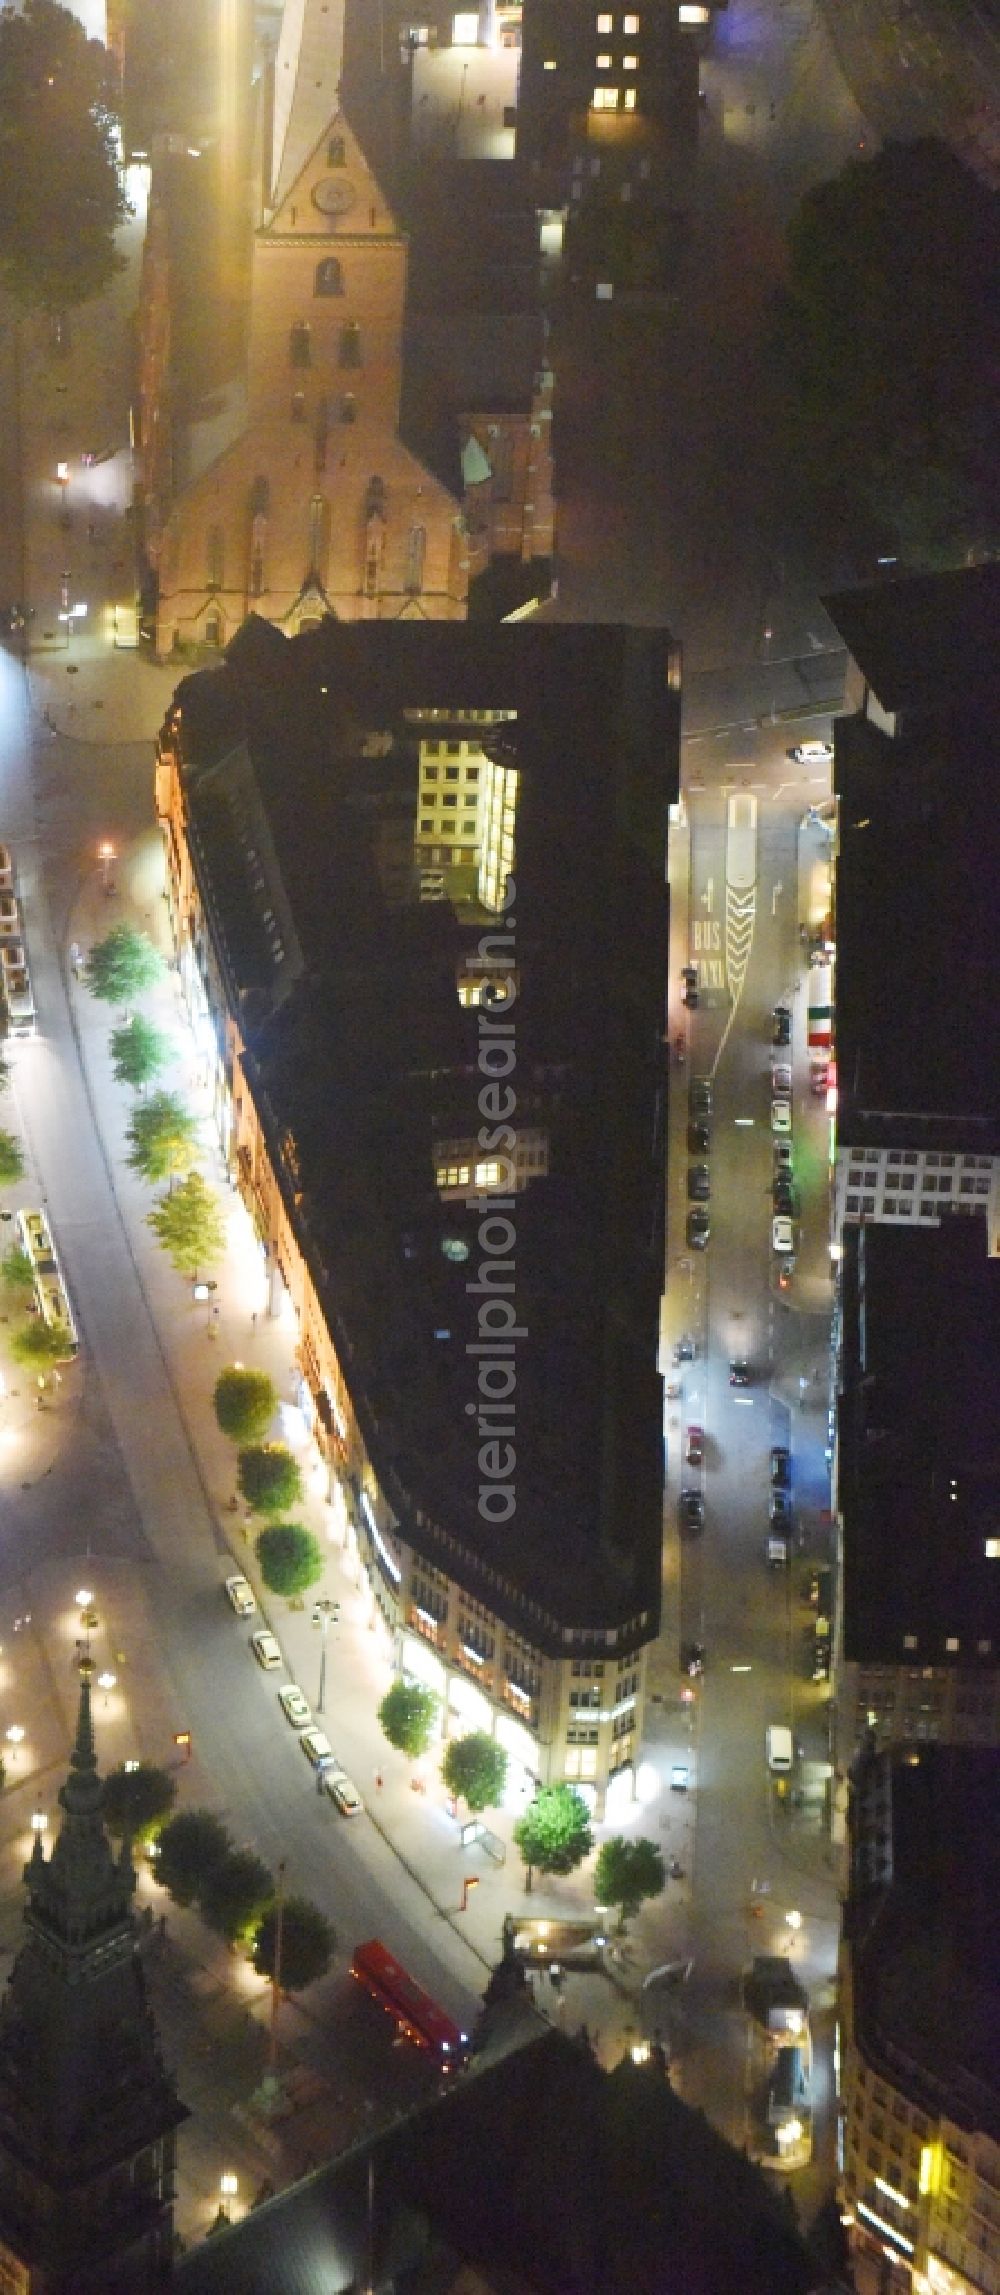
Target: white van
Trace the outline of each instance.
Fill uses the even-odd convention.
[[[793,1768],[793,1742],[791,1730],[786,1726],[770,1725],[766,1733],[766,1750],[768,1770],[775,1774],[788,1774]]]

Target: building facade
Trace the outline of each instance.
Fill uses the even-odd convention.
[[[385,1392],[378,1360],[396,1313],[384,1299],[377,1341],[364,1331],[368,1300],[386,1269],[360,1274],[343,1239],[330,1241],[337,1206],[319,1201],[308,1139],[337,1030],[339,954],[331,943],[320,1031],[309,1018],[306,980],[324,964],[306,888],[295,898],[296,850],[278,839],[281,796],[270,797],[262,728],[279,687],[289,739],[298,662],[277,636],[265,647],[249,624],[223,676],[251,662],[228,734],[199,722],[224,682],[209,674],[182,685],[161,735],[156,787],[181,980],[213,1079],[220,1139],[268,1268],[271,1310],[294,1315],[303,1407],[329,1470],[330,1530],[358,1558],[397,1671],[438,1691],[447,1729],[487,1728],[508,1753],[514,1802],[543,1782],[573,1780],[601,1809],[631,1795],[641,1722],[645,1649],[657,1630],[662,1491],[662,1395],[655,1367],[662,1264],[662,1149],[648,1166],[643,1095],[662,1092],[661,871],[643,861],[628,903],[634,925],[644,915],[646,1016],[626,1080],[636,981],[602,982],[620,1070],[605,1086],[626,1117],[622,1139],[605,1131],[600,1089],[587,1086],[571,1125],[563,1107],[575,1094],[572,1065],[553,1063],[542,1005],[527,995],[533,972],[548,961],[569,978],[569,958],[542,954],[545,868],[559,797],[543,788],[549,761],[565,753],[565,710],[607,754],[607,707],[625,711],[618,750],[661,760],[644,796],[664,838],[663,776],[677,724],[661,638],[559,631],[457,632],[446,653],[426,651],[429,629],[346,653],[334,625],[297,643],[317,647],[324,695],[351,681],[358,710],[374,709],[388,772],[393,728],[403,727],[412,789],[412,866],[407,896],[384,912],[378,941],[387,950],[401,933],[403,976],[429,931],[440,944],[441,1017],[397,1084],[393,1130],[415,1141],[377,1215],[399,1221],[399,1251],[418,1281],[431,1225],[427,1288],[399,1306],[399,1347]],[[530,1494],[523,1524],[501,1525],[505,1496],[468,1486],[467,1403],[443,1408],[454,1362],[484,1343],[466,1328],[471,1293],[464,1271],[482,1222],[503,1243],[515,1227],[527,1298],[536,1302],[530,1366],[517,1372]],[[489,1086],[495,1125],[476,1130],[465,1083],[497,1002],[525,1002],[516,1130],[505,1123],[505,1093]],[[505,867],[503,790],[526,775],[513,856],[520,886],[533,838],[540,879],[514,953],[507,876],[498,909],[495,865]],[[567,1219],[593,1221],[565,1245],[563,1314],[576,1282],[590,1285],[608,1254],[608,1295],[560,1328],[544,1190]],[[477,830],[435,872],[421,793],[448,793],[447,772],[484,776],[455,790]],[[480,1471],[502,1478],[511,1435],[504,1405],[494,1401],[481,1419]],[[246,853],[248,901],[227,912],[217,855]],[[570,1172],[569,1131],[578,1159],[595,1102],[606,1155]],[[606,808],[616,767],[583,849],[614,856]],[[596,1428],[612,1446],[602,1471],[582,1468]],[[347,1007],[354,1030],[366,1005],[355,963]],[[311,1074],[309,1106],[295,1113],[293,1078]],[[246,908],[256,902],[262,925],[253,963]],[[434,1300],[426,1343],[414,1353],[411,1332]],[[478,1289],[497,1288],[488,1239]],[[649,748],[635,708],[642,693],[650,707]],[[529,722],[534,689],[549,756]],[[634,1287],[620,1295],[623,1269],[637,1250]],[[308,798],[305,780],[294,813],[298,839]],[[493,1395],[514,1376],[497,1358]],[[590,1437],[570,1439],[580,1410]],[[365,1043],[386,1021],[376,1010]],[[331,872],[339,861],[331,816]],[[360,854],[351,881],[366,882]]]

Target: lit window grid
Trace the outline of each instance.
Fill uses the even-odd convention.
[[[502,908],[507,880],[514,868],[514,837],[519,776],[515,769],[484,760],[481,809],[482,830],[478,885],[479,897],[484,906],[494,911]]]
[[[993,1254],[1000,1248],[1000,1158],[931,1150],[891,1150],[884,1148],[852,1149],[841,1148],[837,1156],[835,1226],[871,1221],[882,1223],[938,1225],[943,1213],[970,1212],[986,1214]]]

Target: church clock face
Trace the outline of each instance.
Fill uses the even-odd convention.
[[[312,189],[312,202],[322,214],[331,217],[341,216],[349,212],[356,202],[357,192],[351,181],[343,176],[328,176],[320,179]]]

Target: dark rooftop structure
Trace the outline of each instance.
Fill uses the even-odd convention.
[[[841,1389],[838,1454],[844,1557],[844,1655],[865,1664],[995,1670],[1000,1662],[1000,1435],[996,1402],[1000,1387],[1000,1261],[987,1255],[980,1219],[956,1216],[935,1227],[905,1229],[881,1223],[843,1229]]]
[[[227,1007],[242,1016],[247,1072],[347,1377],[369,1454],[406,1538],[432,1557],[457,1537],[503,1612],[496,1570],[543,1607],[555,1648],[565,1625],[647,1627],[658,1606],[662,1486],[662,1399],[656,1361],[663,1265],[665,886],[666,814],[677,788],[678,697],[675,653],[665,633],[617,628],[330,622],[292,641],[251,619],[230,647],[224,668],[184,680],[177,697],[192,845],[216,944],[224,953]],[[546,1129],[549,1167],[516,1195],[517,1495],[515,1518],[492,1530],[480,1515],[471,1347],[481,1334],[472,1286],[484,1199],[443,1202],[435,1185],[435,1141],[478,1134],[481,1013],[458,1002],[457,971],[484,937],[507,931],[515,969],[516,1121]],[[415,778],[422,730],[464,736],[518,771],[515,912],[457,914],[447,902],[386,902],[373,851],[372,776]],[[483,711],[508,713],[487,731]]]
[[[824,598],[824,604],[864,679],[884,711],[906,718],[936,719],[957,711],[961,717],[976,711],[986,690],[996,697],[1000,679],[996,634],[1000,624],[1000,563],[977,567],[924,575],[842,591]]]
[[[995,1154],[1000,1148],[1000,1008],[995,990],[996,914],[994,871],[1000,786],[1000,667],[995,633],[1000,625],[1000,567],[989,566],[842,593],[825,602],[852,655],[846,690],[857,711],[838,721],[834,772],[839,804],[836,1007],[838,1132],[842,1145],[939,1149]]]
[[[605,2074],[580,2044],[551,2031],[479,2070],[387,2133],[349,2152],[182,2259],[175,2276],[179,2295],[341,2295],[360,2287],[409,2295],[445,2295],[472,2284],[485,2295],[736,2295],[806,2295],[819,2275],[765,2178],[674,2094],[661,2072],[628,2064]]]
[[[850,1887],[845,1909],[845,1940],[851,1955],[855,2043],[866,2061],[925,2109],[1000,2141],[1000,1749],[933,1745],[909,1751],[864,1749],[855,1768],[850,1809]]]

